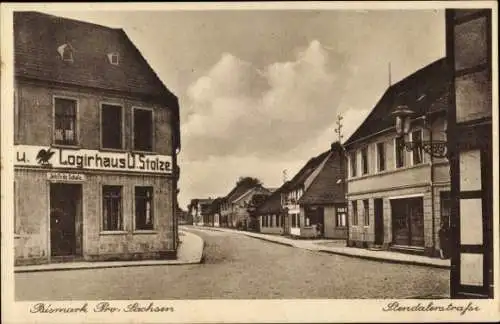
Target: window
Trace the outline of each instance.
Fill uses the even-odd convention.
[[[346,218],[346,208],[342,207],[341,209],[340,207],[336,209],[336,227],[344,227],[347,225]]]
[[[55,98],[54,103],[54,139],[56,144],[69,145],[73,145],[77,144],[76,137],[77,139],[77,129],[76,125],[77,121],[77,101],[72,99],[59,98]]]
[[[119,65],[119,53],[115,52],[111,53],[109,53],[108,56],[109,62],[113,65]]]
[[[135,230],[152,230],[154,226],[153,225],[154,216],[153,209],[153,187],[135,187]]]
[[[350,156],[350,161],[351,173],[351,177],[356,177],[357,171],[357,165],[356,152],[352,152]]]
[[[281,225],[281,217],[280,215],[276,215],[276,227],[280,227]]]
[[[376,147],[377,151],[377,155],[378,171],[383,171],[386,169],[385,160],[386,160],[385,143],[377,143]]]
[[[122,197],[121,193],[122,189],[121,186],[103,186],[103,222],[102,227],[104,231],[112,231],[123,230],[122,209]]]
[[[352,211],[353,225],[358,225],[358,216],[357,201],[352,201],[351,203],[352,207]]]
[[[417,165],[423,162],[422,139],[422,130],[418,130],[411,133],[412,139],[413,144],[414,142],[412,153],[412,159],[413,165]]]
[[[297,227],[298,227],[302,226],[300,224],[300,214],[296,214],[297,220]]]
[[[369,148],[365,147],[361,149],[361,154],[362,172],[363,174],[367,174],[368,172],[368,149]]]
[[[122,140],[122,107],[117,105],[103,104],[101,107],[101,124],[102,148],[123,149]]]
[[[135,108],[133,113],[134,133],[134,149],[140,151],[153,151],[153,114],[152,110],[140,109]]]
[[[398,137],[395,141],[395,147],[396,157],[395,155],[396,161],[395,160],[396,166],[396,168],[400,168],[404,166],[405,162],[405,148],[403,144],[404,142],[404,138],[402,137]]]
[[[60,55],[62,60],[68,62],[73,62],[73,50],[70,44],[63,44],[57,48],[57,50]]]
[[[364,218],[364,224],[365,226],[369,226],[370,223],[369,218],[369,200],[363,200]]]

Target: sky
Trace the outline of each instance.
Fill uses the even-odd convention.
[[[330,145],[338,139],[334,130],[337,114],[343,114],[343,141],[356,130],[387,88],[390,82],[395,83],[408,75],[445,55],[444,10],[297,10],[145,11],[71,11],[41,10],[48,13],[116,28],[123,28],[167,87],[179,98],[182,148],[178,158],[181,170],[179,204],[184,209],[191,199],[224,196],[230,191],[240,176],[257,176],[267,187],[279,187],[283,182],[283,170],[291,178],[309,159],[329,149]]]

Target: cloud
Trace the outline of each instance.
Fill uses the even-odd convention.
[[[306,48],[298,52],[294,60],[274,63],[261,69],[228,53],[223,54],[218,62],[204,75],[199,78],[188,87],[187,94],[190,114],[183,119],[182,132],[184,147],[189,149],[182,153],[191,161],[209,157],[246,156],[251,155],[260,158],[284,157],[298,147],[313,140],[327,129],[335,118],[337,109],[347,80],[352,73],[345,55],[326,49],[317,41],[312,41]]]

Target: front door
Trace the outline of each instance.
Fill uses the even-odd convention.
[[[81,185],[54,183],[50,185],[50,236],[51,256],[69,256],[81,254],[81,202],[82,193],[81,189]]]
[[[419,198],[396,199],[391,200],[392,216],[393,242],[396,245],[412,246],[423,247],[424,245],[423,205],[423,200],[420,196]]]
[[[374,212],[375,240],[375,244],[378,245],[382,245],[384,240],[384,235],[383,214],[383,199],[379,198],[375,198],[377,199],[374,199]]]

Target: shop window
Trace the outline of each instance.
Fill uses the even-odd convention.
[[[135,108],[133,113],[134,141],[134,149],[138,151],[144,151],[149,152],[153,150],[153,110],[141,109]]]
[[[369,169],[368,164],[368,149],[369,148],[365,147],[361,149],[361,156],[362,170],[362,174],[367,174]]]
[[[296,227],[296,214],[292,214],[291,217],[292,215],[291,220],[292,222],[291,227]]]
[[[363,200],[363,206],[364,224],[365,226],[369,226],[370,223],[369,218],[369,200]]]
[[[378,171],[384,171],[386,168],[386,164],[385,166],[386,160],[385,143],[377,143],[376,150],[377,148],[377,155]]]
[[[357,165],[356,152],[352,152],[350,155],[350,161],[351,177],[356,177],[357,173]]]
[[[422,163],[423,161],[422,137],[422,130],[418,130],[411,133],[412,141],[414,143],[412,153],[412,159],[413,165],[417,165]]]
[[[358,224],[358,216],[357,201],[352,201],[351,203],[352,209],[352,213],[353,225],[357,226]]]
[[[135,187],[135,216],[136,230],[153,230],[153,187]]]
[[[54,140],[56,144],[67,145],[73,145],[77,144],[77,101],[72,99],[60,98],[54,98]]]
[[[344,227],[347,225],[346,216],[346,208],[344,207],[340,207],[336,209],[336,227]]]
[[[123,230],[122,198],[122,186],[103,186],[103,222],[102,227],[104,231],[116,231]]]
[[[403,143],[404,140],[403,137],[397,137],[395,141],[395,153],[396,162],[395,160],[396,166],[396,168],[399,168],[404,167],[405,163],[405,149]]]
[[[122,107],[118,105],[103,104],[101,107],[101,124],[102,148],[123,149],[122,140]]]

